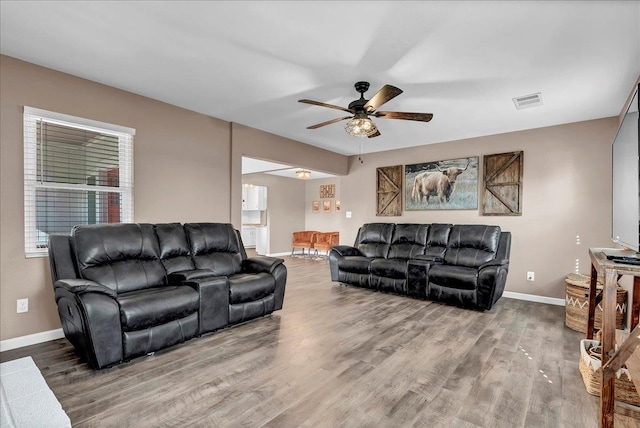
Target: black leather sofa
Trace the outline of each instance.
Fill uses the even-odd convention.
[[[51,235],[49,241],[49,257],[56,302],[64,334],[82,356],[95,368],[105,368],[185,341],[194,337],[271,313],[282,308],[287,274],[283,259],[260,256],[248,259],[238,231],[230,224],[211,223],[165,224],[112,224],[76,226],[69,236]]]
[[[468,308],[489,310],[502,295],[508,271],[511,240],[511,232],[502,232],[499,226],[479,225],[369,223],[359,229],[354,246],[334,246],[328,256],[332,281],[442,302]]]

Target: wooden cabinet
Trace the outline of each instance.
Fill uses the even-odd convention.
[[[241,235],[245,248],[254,248],[256,245],[256,227],[248,226],[243,226],[242,228]]]
[[[243,186],[243,195],[242,209],[255,211],[257,210],[261,211],[267,209],[267,188],[263,186],[255,186],[249,187]]]
[[[268,227],[256,227],[256,252],[260,255],[267,255],[269,251],[268,244]]]

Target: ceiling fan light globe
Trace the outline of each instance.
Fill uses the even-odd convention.
[[[302,170],[297,170],[295,173],[296,177],[300,179],[309,179],[311,175],[311,172],[308,170],[300,169]]]
[[[360,137],[367,137],[376,133],[377,132],[377,128],[375,124],[370,118],[366,117],[355,117],[345,124],[345,129],[348,134],[353,136]]]

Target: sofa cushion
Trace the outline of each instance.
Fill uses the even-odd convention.
[[[499,226],[473,225],[457,225],[452,228],[445,255],[445,263],[453,265],[471,267],[477,267],[494,259],[498,246],[501,231]]]
[[[432,224],[429,228],[427,238],[426,246],[424,254],[435,260],[440,260],[444,259],[445,250],[446,250],[449,237],[453,225],[449,224]]]
[[[195,267],[191,257],[189,244],[182,224],[178,223],[171,223],[167,224],[155,224],[154,228],[158,239],[160,252],[160,257],[163,265],[168,274],[180,271],[184,271],[193,270]]]
[[[231,224],[215,223],[186,223],[184,227],[190,246],[191,251],[196,269],[210,269],[213,275],[231,275],[240,272],[242,259],[240,245],[236,233]]]
[[[199,306],[199,293],[190,286],[165,286],[144,290],[140,290],[122,294],[117,299],[120,306],[120,316],[123,331],[130,331],[139,330],[162,324],[174,320],[182,318],[196,312]]]
[[[387,257],[390,259],[397,258],[407,259],[424,254],[429,226],[424,224],[397,224],[394,230],[391,243]]]
[[[368,274],[370,271],[370,265],[373,259],[368,257],[358,256],[346,256],[338,259],[338,266],[340,271],[352,273],[364,274]]]
[[[433,265],[429,268],[428,275],[428,280],[430,284],[433,283],[445,287],[459,289],[465,289],[472,290],[477,288],[478,269],[462,266],[444,265]]]
[[[229,304],[236,304],[249,302],[259,300],[274,293],[275,289],[275,280],[273,276],[268,273],[259,273],[255,274],[241,274],[233,275],[228,278],[229,286]]]
[[[92,280],[115,290],[119,293],[160,286],[166,284],[166,274],[159,257],[160,251],[157,238],[152,225],[148,224],[135,224],[122,223],[118,224],[83,225],[74,227],[72,231],[71,242],[76,255],[79,272],[83,278]]]
[[[364,224],[360,229],[356,241],[356,246],[365,257],[380,258],[386,258],[388,253],[395,226],[393,223],[370,223],[368,224]]]
[[[131,331],[124,331],[122,335],[123,358],[127,360],[153,352],[176,344],[181,343],[194,337],[198,334],[198,314],[194,313],[184,318],[180,319],[172,320],[164,324],[153,326],[146,329]]]
[[[275,305],[275,298],[274,293],[263,298],[245,303],[229,304],[229,324],[235,324],[239,323],[268,314],[274,311]]]
[[[407,267],[408,259],[373,259],[370,265],[370,271],[372,275],[389,278],[402,279],[406,279],[407,275]]]

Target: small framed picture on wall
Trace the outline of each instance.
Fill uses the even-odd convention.
[[[316,200],[312,201],[312,212],[317,213],[321,212],[320,211],[320,202],[319,200]]]
[[[328,213],[332,212],[331,211],[332,200],[326,200],[321,202],[323,203],[323,212]]]
[[[334,198],[335,196],[335,188],[336,188],[335,184],[329,184],[325,185],[320,185],[320,197],[321,199],[330,198]]]
[[[335,212],[340,212],[341,210],[341,204],[340,200],[336,200],[335,203]]]

